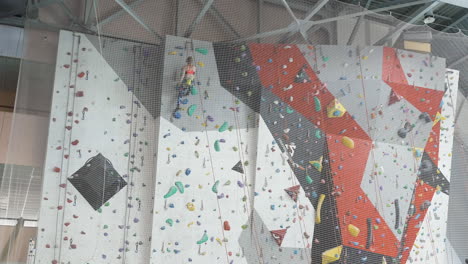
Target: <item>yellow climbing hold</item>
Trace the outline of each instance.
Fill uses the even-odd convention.
[[[360,233],[360,229],[357,227],[351,224],[349,224],[348,227],[348,231],[353,237],[357,237],[359,234]]]
[[[175,51],[171,51],[173,52],[169,52],[169,55],[176,55],[178,53]]]
[[[433,126],[435,126],[438,122],[442,120],[446,120],[447,119],[443,116],[442,116],[440,112],[437,112],[435,119],[433,123]]]
[[[197,64],[201,67],[204,67],[206,65],[202,62],[198,62]]]
[[[354,149],[355,146],[354,141],[350,138],[345,136],[341,139],[341,143],[348,148],[353,149]]]
[[[315,222],[316,224],[320,224],[321,222],[321,209],[324,201],[326,197],[326,195],[325,194],[321,194],[318,201],[317,210],[316,208]]]
[[[194,211],[195,209],[195,205],[192,203],[190,202],[186,204],[187,209],[190,211]]]
[[[310,164],[316,169],[320,172],[322,171],[322,167],[323,157],[322,155],[319,160],[309,161]]]
[[[334,99],[327,107],[327,117],[330,118],[335,118],[342,117],[346,112],[346,110],[342,104],[336,99]]]
[[[340,259],[341,254],[343,246],[340,246],[333,248],[326,251],[322,253],[322,264],[327,264],[331,263]]]

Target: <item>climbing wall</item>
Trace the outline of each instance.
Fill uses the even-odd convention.
[[[392,263],[399,260],[403,263],[454,263],[448,255],[454,255],[445,234],[447,216],[454,115],[458,77],[458,72],[445,69],[445,60],[437,57],[383,47],[368,47],[359,49],[355,47],[257,44],[230,46],[219,44],[216,49],[220,73],[242,71],[259,79],[243,90],[252,89],[260,98],[259,112],[261,121],[259,134],[262,139],[270,133],[274,139],[269,144],[259,139],[257,163],[259,171],[275,164],[269,152],[277,148],[283,153],[283,165],[287,162],[290,168],[275,170],[296,180],[301,187],[285,188],[279,184],[274,186],[286,196],[299,197],[303,191],[315,210],[315,219],[310,256],[313,263],[330,263],[336,261],[340,263]],[[275,217],[276,205],[272,198],[270,203],[259,204],[265,213],[255,205],[259,217],[265,222],[280,220],[282,227],[278,233],[277,226],[267,227],[273,237],[284,243],[289,231],[294,229],[283,219]],[[263,191],[275,193],[266,187],[271,182],[281,183],[270,176],[270,182],[257,172],[256,181],[257,202]],[[246,82],[241,74],[222,79],[225,88]],[[309,236],[306,230],[298,239],[307,244]],[[248,104],[250,99],[243,94],[238,96]],[[297,197],[297,206],[308,208]]]
[[[211,43],[166,36],[164,67],[159,138],[160,144],[156,164],[156,178],[151,263],[186,263],[193,262],[224,263],[234,260],[238,263],[245,258],[244,249],[238,242],[243,230],[250,230],[251,226],[249,219],[254,194],[252,186],[256,168],[257,114],[220,85],[216,60]],[[194,84],[196,91],[185,97],[177,116],[174,111],[177,99],[176,85],[180,80],[181,68],[188,56],[193,56],[197,71]]]
[[[162,95],[155,100],[145,100],[145,105],[132,92],[133,88],[125,85],[84,35],[62,32],[60,37],[39,231],[37,263],[322,263],[459,263],[446,236],[447,213],[450,189],[451,155],[458,83],[458,72],[446,69],[444,58],[385,47],[367,47],[258,44],[217,44],[170,36],[165,37],[163,57],[158,58],[163,68],[160,87],[155,87]],[[179,100],[177,88],[187,56],[192,56],[197,70],[192,88]],[[145,106],[151,107],[152,117]]]
[[[62,31],[60,36],[48,138],[41,206],[38,228],[38,237],[36,263],[130,263],[147,263],[150,256],[150,244],[153,202],[152,197],[154,190],[154,151],[156,147],[153,134],[157,133],[155,121],[145,108],[106,62],[85,35]]]

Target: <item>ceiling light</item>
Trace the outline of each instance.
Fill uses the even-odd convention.
[[[432,11],[430,11],[424,15],[424,22],[425,24],[429,24],[435,22],[435,17]]]

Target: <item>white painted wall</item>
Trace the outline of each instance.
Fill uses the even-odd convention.
[[[61,31],[58,50],[53,100],[45,166],[41,208],[38,226],[38,238],[36,263],[98,263],[128,263],[129,259],[134,263],[146,263],[150,253],[150,244],[152,215],[153,171],[154,141],[150,140],[155,131],[156,125],[151,116],[132,94],[84,35]],[[71,175],[84,165],[87,160],[100,153],[111,161],[117,172],[122,175],[128,184],[102,207],[102,211],[95,211],[66,178]],[[74,96],[79,91],[84,93],[83,97]],[[80,73],[88,72],[87,76],[80,77]],[[53,171],[55,167],[60,168],[60,172]],[[89,110],[83,113],[85,107]]]

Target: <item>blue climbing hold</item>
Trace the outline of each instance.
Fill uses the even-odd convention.
[[[179,111],[175,111],[177,112],[174,112],[173,116],[175,117],[173,118],[180,119],[181,117],[181,113]]]

